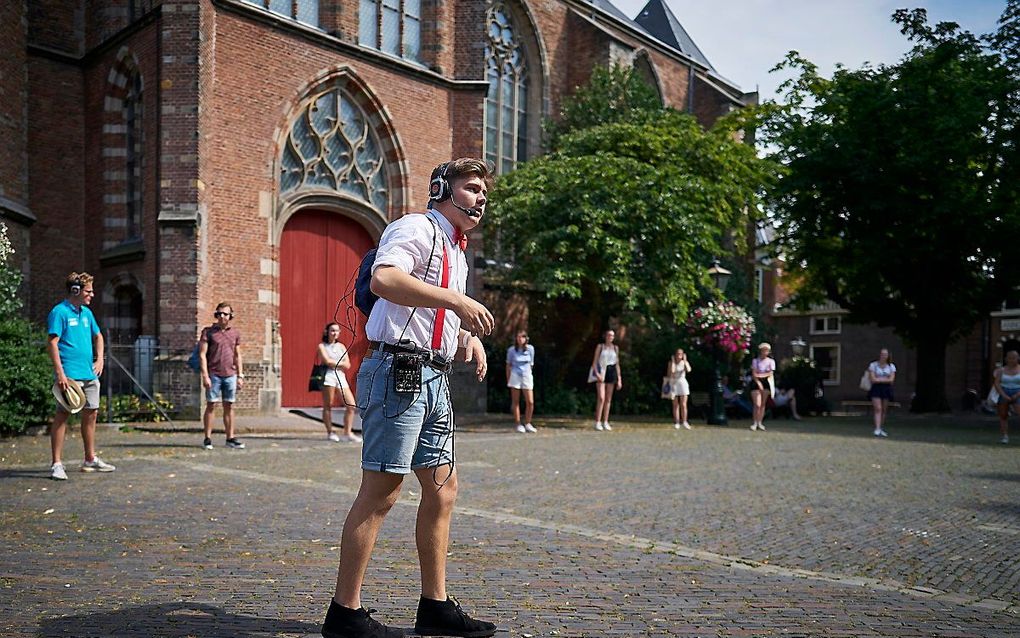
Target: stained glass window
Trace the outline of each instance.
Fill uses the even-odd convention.
[[[420,61],[421,38],[421,0],[360,0],[359,9],[359,43],[364,46],[380,50],[391,55],[415,61]]]
[[[388,196],[386,176],[381,144],[364,111],[341,89],[331,89],[312,98],[293,122],[282,152],[280,183],[281,194],[300,189],[313,189],[338,191],[367,202],[385,214],[388,210]]]
[[[496,1],[491,4],[487,12],[486,77],[490,85],[485,102],[484,146],[486,158],[495,165],[497,174],[512,171],[517,162],[527,159],[527,124],[528,81],[524,50],[520,43],[511,15],[504,2]]]

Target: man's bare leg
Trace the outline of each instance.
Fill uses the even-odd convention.
[[[414,470],[422,489],[422,497],[418,510],[416,525],[416,541],[421,572],[422,594],[425,598],[442,601],[447,600],[446,583],[446,567],[450,525],[458,489],[456,469],[442,487],[436,485],[436,480],[442,482],[448,475],[451,466],[446,465],[436,468],[426,468]]]
[[[383,520],[399,496],[403,475],[363,470],[361,487],[344,524],[341,542],[341,555],[334,599],[339,605],[356,610],[361,607],[360,593],[369,561]]]

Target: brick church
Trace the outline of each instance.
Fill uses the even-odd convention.
[[[541,152],[540,127],[597,65],[630,64],[657,89],[664,104],[691,112],[705,125],[751,98],[715,70],[662,0],[652,0],[632,19],[605,0],[17,0],[0,4],[0,216],[8,226],[25,278],[25,308],[39,322],[61,297],[65,273],[84,269],[97,276],[94,309],[110,344],[157,343],[163,366],[189,350],[219,301],[231,303],[242,335],[247,384],[237,405],[246,411],[263,413],[320,402],[306,387],[315,345],[350,282],[361,255],[376,242],[387,222],[425,206],[428,176],[434,165],[455,156],[484,156],[502,173]],[[349,337],[356,365],[366,345],[359,333]],[[468,282],[476,292],[484,272]]]

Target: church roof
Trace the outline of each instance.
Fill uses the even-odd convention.
[[[643,29],[657,39],[681,52],[715,72],[714,68],[669,8],[664,0],[650,0],[633,21]],[[600,4],[611,4],[608,2],[600,2]]]

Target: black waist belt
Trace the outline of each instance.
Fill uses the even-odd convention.
[[[422,364],[444,373],[448,373],[452,367],[452,361],[449,361],[435,354],[433,351],[415,346],[413,344],[403,345],[396,345],[388,343],[376,341],[368,341],[368,349],[391,354],[412,354],[421,357]]]

